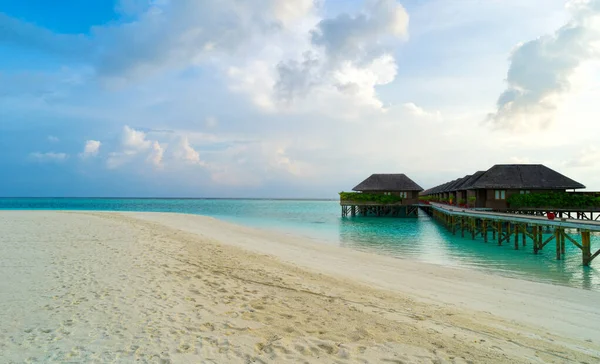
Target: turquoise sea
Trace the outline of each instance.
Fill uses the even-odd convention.
[[[484,243],[482,239],[473,240],[454,236],[443,227],[422,213],[418,219],[369,218],[341,218],[339,201],[307,200],[197,199],[83,199],[61,198],[0,198],[0,209],[39,210],[75,210],[173,212],[206,215],[242,225],[279,231],[307,237],[325,244],[335,244],[354,249],[448,266],[473,269],[499,275],[600,291],[600,258],[592,263],[591,267],[583,267],[581,263],[581,253],[577,247],[567,242],[566,260],[556,261],[554,246],[552,242],[538,255],[533,254],[531,243],[517,252],[509,245],[499,246],[494,243]],[[593,251],[600,249],[600,236],[596,235],[591,238]]]

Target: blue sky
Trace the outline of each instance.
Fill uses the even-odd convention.
[[[4,172],[0,182],[0,196],[171,196],[226,197],[334,197],[339,190],[347,190],[372,173],[406,172],[425,188],[501,163],[542,163],[600,191],[599,107],[600,9],[599,0],[463,1],[429,0],[289,0],[214,0],[16,1],[0,0],[0,166]]]

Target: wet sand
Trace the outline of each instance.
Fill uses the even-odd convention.
[[[247,363],[312,362],[469,363],[600,362],[600,313],[597,309],[600,293],[512,279],[386,257],[323,244],[302,238],[237,226],[206,217],[179,214],[71,212],[0,212],[0,363],[55,362]]]

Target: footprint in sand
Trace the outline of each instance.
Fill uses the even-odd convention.
[[[215,329],[214,325],[211,323],[208,322],[201,325],[201,330],[204,331],[214,331]]]

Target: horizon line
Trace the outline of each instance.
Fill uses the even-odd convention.
[[[299,198],[285,197],[281,198],[273,197],[87,197],[49,196],[21,196],[17,197],[5,196],[0,196],[0,199],[132,199],[145,200],[152,199],[175,200],[301,200],[324,201],[330,201],[338,200],[335,198]]]

